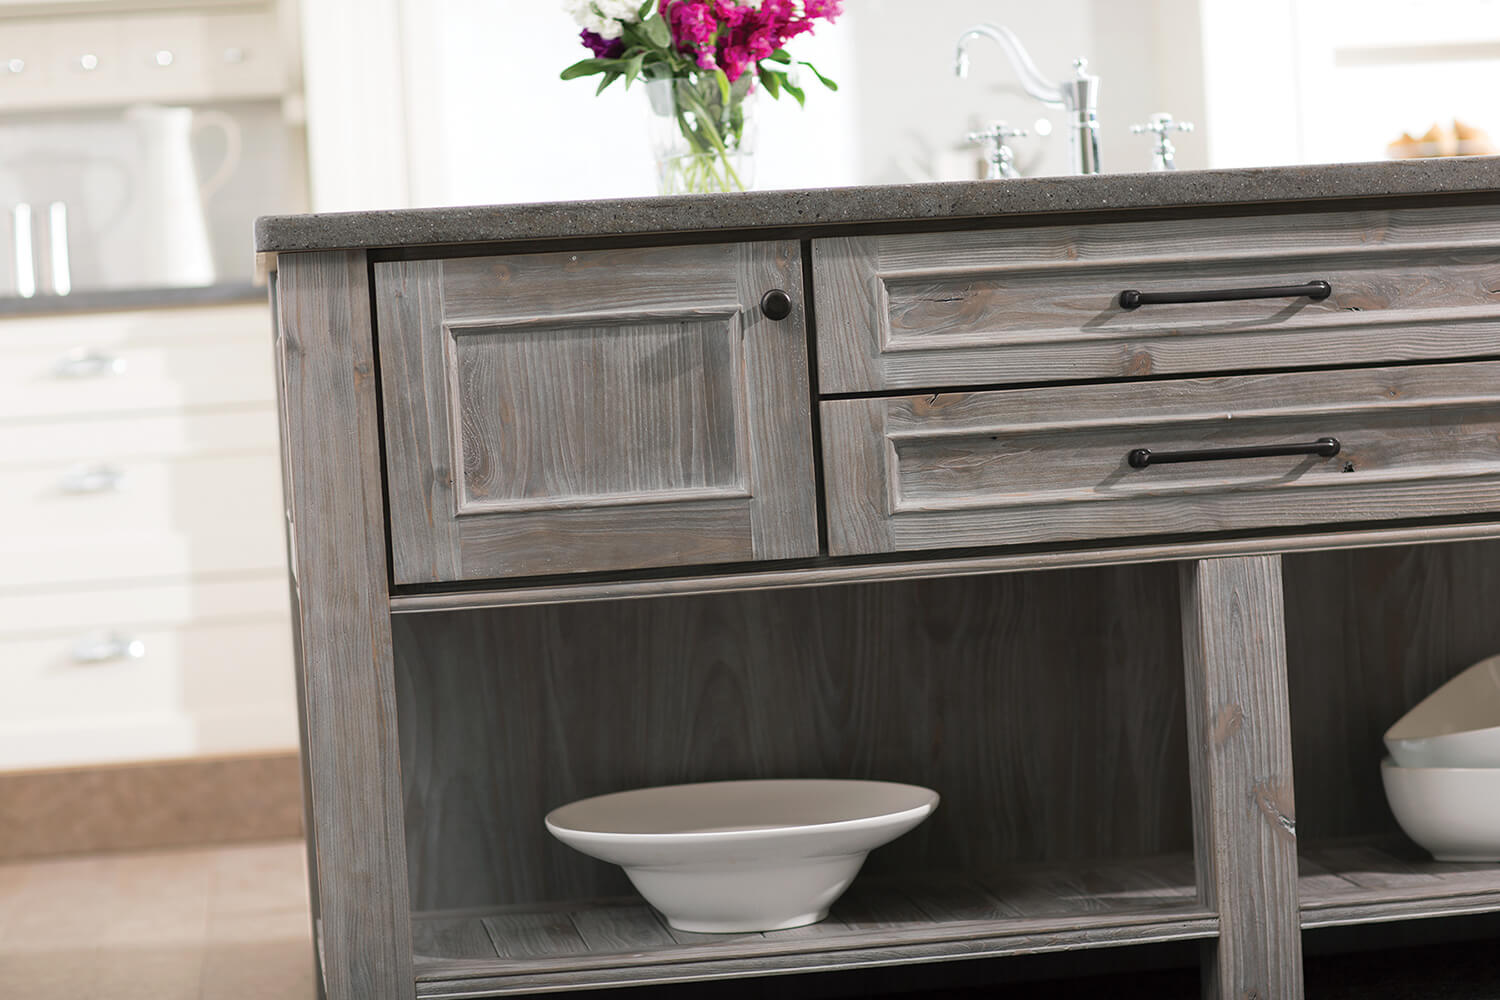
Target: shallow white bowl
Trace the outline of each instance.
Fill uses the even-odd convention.
[[[562,842],[588,855],[620,865],[642,896],[661,912],[674,929],[710,933],[778,930],[818,922],[853,880],[869,851],[913,829],[934,810],[940,797],[929,789],[897,783],[844,780],[758,780],[702,783],[641,789],[584,799],[551,811],[545,819],[548,830]]]
[[[1384,739],[1388,751],[1401,767],[1500,768],[1500,655],[1473,665],[1441,686],[1411,710],[1386,732]]]
[[[1500,862],[1500,768],[1404,768],[1388,758],[1382,762],[1382,775],[1389,805],[1400,826],[1410,838],[1427,850],[1439,861],[1464,862]]]

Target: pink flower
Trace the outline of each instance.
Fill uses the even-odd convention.
[[[735,81],[793,38],[813,30],[815,21],[821,19],[832,21],[842,12],[841,0],[772,0],[763,0],[758,8],[742,5],[731,0],[660,0],[660,11],[667,21],[678,51],[695,56],[698,66],[703,69],[722,68],[730,81]]]

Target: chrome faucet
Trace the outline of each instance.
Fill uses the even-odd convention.
[[[1007,28],[988,24],[979,24],[964,31],[958,39],[955,57],[955,74],[961,78],[966,78],[970,62],[967,47],[971,40],[982,37],[995,41],[1006,52],[1026,92],[1047,106],[1065,108],[1070,114],[1070,143],[1073,172],[1077,174],[1100,173],[1098,139],[1097,96],[1100,78],[1086,73],[1087,61],[1081,58],[1074,60],[1075,78],[1061,83],[1053,83],[1041,75],[1014,33]]]

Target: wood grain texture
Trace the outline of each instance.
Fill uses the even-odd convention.
[[[1483,207],[1066,225],[954,234],[860,236],[813,241],[813,266],[819,302],[820,386],[831,393],[893,389],[1291,367],[1491,355],[1500,332],[1500,208]],[[1286,299],[1120,308],[1117,296],[1127,288],[1176,291],[1302,283],[1314,278],[1329,281],[1335,293],[1324,301]]]
[[[423,984],[490,976],[519,982],[588,983],[610,973],[640,983],[671,980],[685,963],[695,963],[708,976],[735,962],[770,973],[792,961],[804,969],[858,967],[876,954],[851,963],[850,953],[883,947],[905,960],[924,947],[928,958],[968,958],[979,948],[992,955],[1029,953],[1068,946],[1152,940],[1164,931],[1176,935],[1213,921],[1196,897],[1189,855],[1115,861],[1076,870],[1053,866],[1030,866],[995,877],[906,875],[886,878],[861,876],[821,923],[782,931],[721,935],[694,934],[672,930],[659,913],[629,897],[534,908],[512,907],[494,913],[424,914],[417,919],[418,938],[467,942],[469,950],[451,949],[418,960],[418,978]],[[506,953],[498,960],[490,944],[475,934],[483,926]],[[980,883],[1005,882],[1008,895],[1000,900]],[[1120,886],[1161,886],[1151,893],[1116,892]],[[954,912],[949,908],[959,894],[967,900]],[[512,929],[523,931],[520,939],[501,935]],[[547,927],[547,934],[524,933],[534,927]]]
[[[831,401],[822,403],[831,554],[839,555],[973,545],[1061,541],[1115,535],[1142,535],[1467,514],[1500,508],[1500,363],[1475,363],[1314,373],[1241,376],[1162,382]],[[1167,451],[1313,441],[1331,435],[1343,444],[1338,457],[1296,456],[1130,468],[1126,458],[1134,448]]]
[[[1490,540],[1451,546],[1405,546],[1290,556],[1284,561],[1292,733],[1303,835],[1314,840],[1387,834],[1399,836],[1399,830],[1388,808],[1379,771],[1385,730],[1426,695],[1471,664],[1500,652],[1500,545]]]
[[[1280,566],[1277,556],[1190,561],[1181,568],[1182,617],[1198,883],[1203,902],[1220,913],[1218,941],[1205,948],[1204,989],[1209,998],[1297,998],[1302,996],[1301,941],[1298,920],[1297,849]]]
[[[1437,862],[1408,843],[1399,841],[1329,845],[1305,849],[1300,859],[1301,920],[1303,928],[1356,924],[1371,921],[1449,916],[1500,911],[1500,864],[1458,864]]]
[[[938,789],[944,800],[932,819],[870,857],[866,871],[994,869],[1015,862],[1146,855],[1187,848],[1191,838],[1174,569],[1155,566],[645,601],[626,601],[397,617],[394,626],[412,898],[422,910],[612,896],[630,891],[617,867],[588,859],[551,839],[540,822],[547,810],[584,796],[648,785],[750,777],[850,777],[906,781]]]
[[[817,547],[799,247],[792,242],[381,263],[376,268],[382,351],[395,580],[406,583],[812,556]],[[760,313],[759,299],[770,288],[784,288],[795,297],[794,315],[776,323]]]
[[[304,746],[310,782],[324,986],[331,1000],[410,997],[414,988],[387,588],[386,554],[369,287],[364,253],[285,254],[279,262],[277,347],[289,511],[289,547],[294,583],[298,654],[305,709]]]
[[[730,593],[860,583],[986,575],[1000,573],[1109,566],[1240,555],[1368,549],[1410,543],[1432,545],[1491,540],[1500,534],[1500,525],[1485,521],[1370,528],[1353,528],[1256,537],[1080,546],[928,559],[816,565],[789,569],[744,569],[667,577],[516,585],[448,593],[395,595],[390,601],[393,613],[409,614],[560,603],[582,603],[606,600]]]

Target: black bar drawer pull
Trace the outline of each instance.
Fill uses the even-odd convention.
[[[1133,289],[1120,292],[1119,305],[1128,310],[1150,304],[1170,304],[1214,302],[1257,299],[1306,297],[1315,300],[1324,300],[1332,294],[1331,283],[1321,280],[1315,280],[1299,285],[1287,285],[1184,292],[1145,292]]]
[[[1142,448],[1131,450],[1126,458],[1131,468],[1144,469],[1151,465],[1298,455],[1317,455],[1329,458],[1338,455],[1342,445],[1335,437],[1322,437],[1313,442],[1288,444],[1170,452],[1153,452],[1149,449]]]

